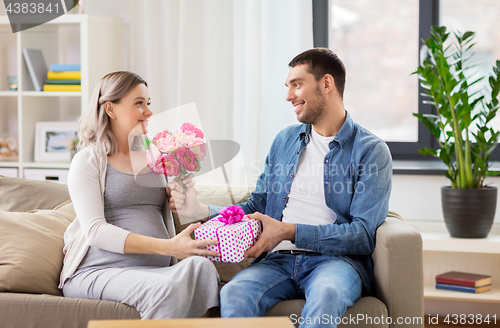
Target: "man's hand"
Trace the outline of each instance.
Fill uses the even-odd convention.
[[[186,217],[192,220],[200,220],[209,216],[209,209],[207,205],[200,203],[197,195],[198,191],[194,187],[196,183],[193,174],[189,174],[186,176],[182,175],[180,176],[186,188],[185,191],[175,179],[167,184],[167,193],[170,197],[169,203],[169,207],[172,212],[177,214],[181,217]]]
[[[281,222],[261,213],[257,212],[247,216],[251,219],[255,219],[263,223],[263,230],[259,238],[253,247],[252,247],[245,253],[245,257],[255,258],[259,256],[261,253],[270,251],[276,247],[281,241],[286,240],[295,241],[295,224]]]

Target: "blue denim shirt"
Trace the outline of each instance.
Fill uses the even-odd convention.
[[[303,248],[329,255],[338,256],[354,266],[362,278],[366,292],[370,293],[373,276],[371,255],[375,246],[376,231],[386,218],[392,182],[392,161],[389,149],[383,141],[353,121],[346,111],[346,119],[341,129],[330,143],[329,150],[324,159],[324,192],[326,205],[337,214],[337,219],[333,224],[319,225],[296,224],[295,246],[299,248]],[[264,172],[260,175],[255,190],[247,202],[239,204],[246,214],[259,212],[281,221],[283,210],[286,204],[301,153],[307,146],[312,125],[300,124],[285,128],[276,136],[266,160]],[[220,207],[210,206],[211,217],[216,216]]]

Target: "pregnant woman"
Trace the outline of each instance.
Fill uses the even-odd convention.
[[[147,133],[148,120],[152,114],[147,84],[141,77],[131,72],[119,71],[104,76],[95,89],[90,102],[90,107],[79,120],[78,133],[80,140],[77,153],[72,161],[68,177],[68,187],[77,216],[65,232],[65,255],[60,287],[66,297],[116,301],[135,307],[140,313],[142,319],[162,319],[206,316],[211,308],[219,306],[218,291],[219,278],[213,263],[199,255],[220,256],[216,252],[199,249],[200,246],[215,245],[217,241],[197,241],[191,239],[190,234],[200,224],[192,224],[176,236],[169,210],[165,176],[154,173],[146,167],[137,174],[133,169],[137,158],[143,158],[145,164],[145,153],[130,146],[134,140]],[[194,188],[194,182],[186,180],[187,188]],[[176,264],[177,259],[184,259]]]

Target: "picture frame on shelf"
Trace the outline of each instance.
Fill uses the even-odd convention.
[[[77,135],[77,122],[36,122],[35,141],[35,152],[34,156],[35,162],[70,162],[70,151],[72,147],[72,141]]]

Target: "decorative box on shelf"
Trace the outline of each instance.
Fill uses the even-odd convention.
[[[16,168],[6,168],[0,167],[0,175],[10,177],[18,177],[18,169]]]
[[[38,169],[32,168],[30,169],[24,169],[24,178],[28,179],[37,180],[49,181],[58,183],[63,184],[67,184],[67,180],[68,170],[66,169]]]

